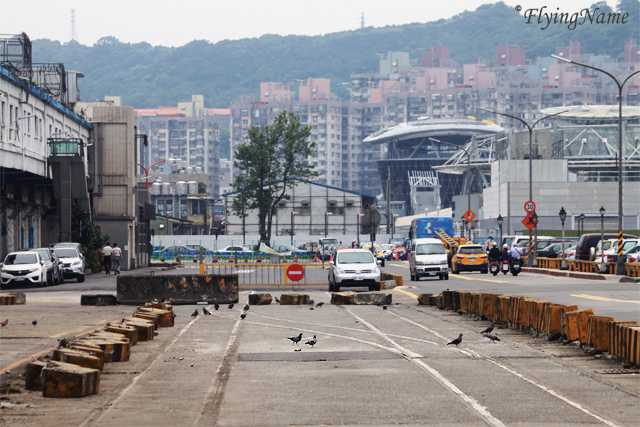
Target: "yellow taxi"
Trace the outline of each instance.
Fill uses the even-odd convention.
[[[482,245],[476,244],[464,244],[459,247],[452,259],[452,274],[458,274],[462,271],[479,271],[483,274],[488,274],[488,257]]]
[[[374,256],[375,256],[377,260],[382,260],[382,264],[384,267],[384,260],[385,260],[383,248],[378,244],[374,244]],[[370,242],[362,245],[362,249],[366,249],[370,251],[371,251],[371,244]]]

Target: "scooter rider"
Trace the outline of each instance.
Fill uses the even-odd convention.
[[[509,248],[508,244],[504,244],[500,255],[500,261],[506,260],[504,259],[510,260]]]
[[[508,252],[510,260],[517,259],[524,255],[523,249],[517,246],[515,244]]]
[[[501,255],[501,253],[497,246],[497,243],[494,241],[490,250],[488,256],[489,260],[499,260]]]

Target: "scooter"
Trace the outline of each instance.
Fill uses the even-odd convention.
[[[521,272],[522,268],[522,261],[521,257],[516,259],[512,259],[510,263],[510,270],[513,276],[516,276]]]
[[[500,269],[501,272],[506,275],[510,270],[510,264],[508,259],[503,259],[502,262]]]
[[[499,263],[497,259],[491,259],[490,262],[489,267],[489,271],[495,276],[499,273],[500,269]]]

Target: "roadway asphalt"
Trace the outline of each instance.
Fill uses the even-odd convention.
[[[450,281],[422,280],[389,291],[394,301],[386,311],[377,306],[331,306],[328,290],[317,286],[259,289],[278,297],[285,293],[306,293],[323,307],[270,305],[251,307],[243,321],[239,311],[254,288],[241,288],[240,302],[231,311],[225,307],[209,316],[190,317],[193,310],[211,306],[175,306],[176,326],[159,329],[155,340],[134,345],[130,362],[106,364],[98,394],[79,399],[45,399],[37,392],[25,391],[20,373],[29,357],[54,347],[60,337],[79,334],[118,320],[134,311],[132,306],[89,307],[78,305],[81,293],[115,293],[115,276],[92,275],[82,284],[71,283],[52,288],[27,290],[27,305],[2,306],[0,317],[9,319],[9,325],[0,331],[0,372],[2,376],[0,425],[322,425],[394,425],[543,425],[637,425],[640,418],[640,383],[637,369],[625,374],[604,374],[602,370],[622,370],[620,362],[587,355],[573,345],[564,345],[507,329],[494,329],[501,342],[492,343],[480,334],[490,323],[416,303],[418,293],[442,291],[447,288],[538,295],[553,302],[565,298],[598,305],[597,310],[616,312],[615,318],[638,315],[638,285],[568,279],[552,279],[545,275],[523,273],[517,277],[473,274],[450,275]],[[405,263],[389,263],[383,270],[408,273]],[[461,333],[464,337],[460,346],[446,345]],[[617,302],[580,296],[602,294]],[[304,343],[315,334],[319,342],[313,347]],[[287,338],[303,333],[299,346]],[[146,273],[141,269],[124,274]]]

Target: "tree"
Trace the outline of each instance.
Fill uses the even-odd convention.
[[[271,229],[275,208],[281,200],[291,200],[287,190],[295,187],[296,179],[307,180],[318,176],[313,165],[309,163],[308,158],[316,154],[315,142],[310,140],[311,126],[303,127],[294,112],[284,111],[275,118],[273,124],[260,127],[253,126],[249,131],[247,142],[239,146],[235,153],[234,165],[241,173],[234,180],[232,186],[237,193],[231,208],[241,219],[245,219],[249,210],[257,210],[260,237],[261,241],[269,241],[271,237]]]
[[[101,265],[101,260],[96,250],[101,249],[109,238],[109,235],[102,235],[100,228],[94,224],[89,213],[79,205],[74,205],[72,215],[72,241],[80,243],[83,247],[85,255],[85,267],[95,272],[99,270]]]

